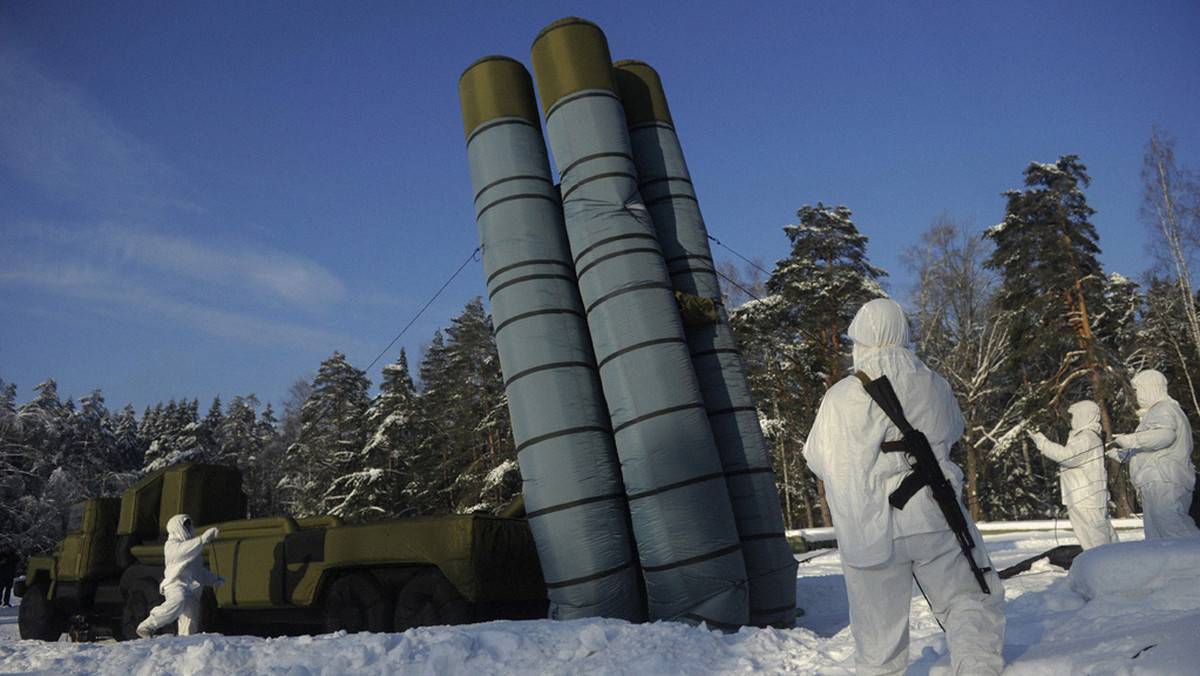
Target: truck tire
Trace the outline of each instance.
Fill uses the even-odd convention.
[[[125,594],[125,602],[123,608],[120,629],[121,638],[130,640],[138,638],[136,631],[139,624],[148,617],[151,610],[166,599],[160,594],[157,582],[149,579],[142,579],[134,583]]]
[[[438,569],[429,569],[414,576],[405,583],[398,594],[394,619],[395,631],[401,632],[413,627],[442,625],[463,624],[472,622],[471,607],[445,576]]]
[[[38,584],[27,588],[21,599],[18,618],[20,638],[55,642],[67,629],[67,618],[61,614],[47,598],[46,589]]]
[[[356,572],[344,575],[336,580],[325,595],[324,610],[324,629],[328,633],[343,631],[350,633],[365,631],[380,633],[392,631],[393,601],[386,589],[369,574],[364,572]]]

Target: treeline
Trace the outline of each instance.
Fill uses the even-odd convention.
[[[254,395],[236,397],[224,406],[218,397],[202,415],[198,399],[148,407],[139,419],[130,405],[115,414],[106,409],[100,390],[77,401],[60,399],[54,379],[35,387],[33,400],[17,405],[17,385],[0,382],[0,541],[12,543],[20,552],[48,550],[63,534],[68,506],[90,497],[115,496],[147,472],[178,462],[211,462],[241,468],[251,516],[336,514],[352,521],[395,516],[498,510],[521,490],[491,323],[478,298],[445,330],[434,334],[419,366],[420,390],[413,384],[404,350],[397,361],[384,367],[378,395],[370,396],[371,381],[337,352],[323,362],[313,382],[296,382],[279,416],[270,404],[263,407]]]
[[[953,454],[965,473],[965,500],[977,519],[1046,518],[1060,513],[1056,466],[1040,457],[1022,431],[1031,425],[1065,441],[1067,405],[1085,397],[1101,403],[1106,434],[1131,430],[1136,419],[1128,378],[1144,367],[1166,372],[1173,394],[1193,417],[1200,411],[1200,325],[1188,265],[1200,238],[1200,191],[1191,175],[1175,165],[1172,142],[1156,129],[1147,150],[1145,224],[1164,261],[1139,283],[1101,270],[1099,244],[1084,191],[1090,182],[1085,167],[1075,155],[1027,167],[1023,189],[1007,191],[1005,221],[980,233],[946,214],[936,219],[902,259],[915,281],[911,288],[892,292],[910,315],[914,349],[954,387],[968,425]],[[118,494],[147,471],[182,460],[230,464],[242,469],[252,515],[334,513],[351,520],[500,509],[519,493],[520,479],[491,321],[478,298],[429,342],[413,377],[405,353],[382,369],[378,392],[372,397],[370,379],[337,351],[321,364],[314,380],[297,382],[279,412],[250,395],[214,401],[203,415],[197,400],[159,404],[137,416],[131,407],[110,413],[99,391],[77,401],[60,399],[53,380],[37,386],[33,400],[17,405],[16,385],[0,383],[0,538],[25,551],[46,549],[61,537],[66,507],[80,499]],[[798,210],[798,224],[783,227],[791,250],[769,271],[723,269],[731,315],[771,452],[788,527],[829,525],[822,486],[803,464],[802,446],[825,389],[849,374],[852,347],[844,334],[858,306],[883,294],[887,272],[869,263],[868,239],[857,230],[848,207],[819,204]],[[1110,476],[1115,512],[1122,516],[1137,508],[1122,466],[1111,465]]]

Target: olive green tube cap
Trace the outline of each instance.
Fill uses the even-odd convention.
[[[650,122],[665,122],[673,127],[673,121],[670,114],[660,77],[654,69],[644,62],[633,60],[624,60],[614,64],[615,77],[626,113],[627,125],[631,127]]]
[[[540,125],[531,76],[523,65],[514,59],[503,56],[487,56],[476,61],[464,71],[459,82],[459,92],[465,135],[469,139],[474,130],[486,122],[500,118],[522,118]]]
[[[543,110],[547,115],[556,102],[565,96],[579,91],[599,89],[617,93],[617,87],[612,71],[611,58],[605,36],[597,25],[584,19],[570,17],[554,22],[542,30],[533,43],[531,50],[532,61]]]

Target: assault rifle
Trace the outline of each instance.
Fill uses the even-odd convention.
[[[887,376],[872,380],[859,370],[855,374],[863,384],[865,390],[903,434],[903,442],[885,442],[883,452],[903,451],[907,453],[912,462],[912,470],[901,482],[898,488],[889,495],[889,503],[897,509],[902,509],[921,488],[929,486],[935,501],[955,536],[976,580],[985,594],[991,593],[984,576],[991,568],[980,568],[974,558],[972,551],[976,545],[952,484],[944,475],[924,433],[912,427],[905,416],[901,405]]]

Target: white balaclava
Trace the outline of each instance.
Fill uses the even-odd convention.
[[[187,540],[194,537],[194,530],[191,518],[186,514],[178,514],[169,519],[167,527],[168,539],[181,540]]]
[[[909,328],[902,309],[899,304],[890,299],[880,298],[868,302],[860,308],[846,332],[853,341],[852,354],[855,368],[861,368],[865,358],[874,350],[887,347],[906,347],[909,341]]]
[[[1090,430],[1099,434],[1101,427],[1101,408],[1092,400],[1082,400],[1071,405],[1068,409],[1071,419],[1071,431]]]
[[[1138,373],[1131,381],[1136,390],[1136,395],[1139,408],[1146,409],[1163,400],[1168,398],[1166,377],[1158,370],[1148,369]]]

